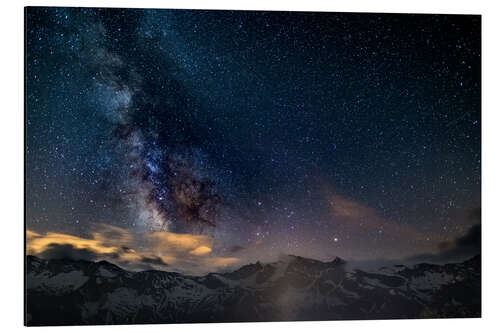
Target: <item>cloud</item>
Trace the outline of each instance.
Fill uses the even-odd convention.
[[[481,246],[481,226],[482,225],[479,224],[475,225],[470,228],[468,233],[462,237],[458,238],[456,242],[456,248],[464,248],[469,247],[477,249]]]
[[[74,249],[91,251],[96,254],[110,254],[115,253],[120,249],[116,246],[106,245],[100,241],[105,237],[99,235],[98,239],[88,239],[66,234],[49,232],[44,235],[39,234],[29,230],[27,232],[27,252],[30,253],[38,254],[42,253],[51,247],[58,245],[71,245]]]
[[[350,261],[349,264],[354,268],[365,270],[373,269],[377,269],[383,266],[390,266],[399,264],[410,265],[424,263],[445,264],[455,262],[462,262],[473,257],[481,253],[481,224],[479,223],[470,227],[465,234],[460,236],[449,242],[441,242],[438,246],[438,251],[435,253],[425,253],[414,255],[399,259],[385,259],[363,260]]]
[[[142,263],[148,264],[161,265],[168,265],[161,257],[153,256],[149,257],[143,257],[140,259]]]
[[[409,225],[402,224],[383,216],[376,210],[358,201],[333,193],[329,193],[329,201],[332,213],[336,222],[342,222],[352,229],[357,230],[363,230],[363,232],[378,232],[394,239],[406,240],[410,239],[421,242],[425,241],[429,236],[420,232],[413,227]]]
[[[98,230],[92,233],[94,239],[99,243],[104,244],[112,240],[112,244],[119,244],[121,248],[134,245],[134,238],[131,232],[125,229],[111,225],[101,224]]]
[[[151,240],[156,250],[167,252],[189,252],[194,250],[202,246],[206,247],[211,249],[213,241],[209,237],[204,235],[184,234],[173,233],[169,232],[158,231],[152,233],[148,236]]]
[[[335,216],[357,221],[368,220],[366,221],[372,220],[377,216],[374,210],[362,204],[339,195],[331,194],[330,204],[332,208],[332,211]]]
[[[475,224],[469,229],[465,235],[461,236],[450,242],[443,242],[439,244],[439,251],[434,254],[423,254],[411,257],[411,261],[421,262],[423,261],[437,263],[458,261],[462,261],[481,253],[481,224]]]
[[[468,238],[445,242],[451,236],[438,228],[425,229],[421,226],[431,224],[426,221],[420,225],[407,223],[403,220],[396,220],[380,211],[361,202],[336,193],[334,188],[326,186],[325,194],[330,206],[332,218],[331,220],[343,234],[349,235],[353,240],[357,237],[364,239],[363,244],[356,245],[359,252],[363,249],[364,253],[355,259],[364,261],[369,260],[406,260],[439,261],[453,260],[466,257],[468,253],[474,252],[475,247],[470,244],[465,247],[466,242],[475,242]],[[465,213],[470,225],[480,223],[481,209],[475,209]],[[439,255],[432,253],[432,249],[436,249]],[[366,235],[376,235],[376,237],[366,237]],[[481,233],[476,231],[477,235]]]
[[[205,246],[202,245],[191,251],[189,253],[196,255],[200,255],[199,256],[207,254],[211,252],[213,250],[209,247]]]
[[[40,253],[38,255],[43,258],[48,259],[62,259],[83,260],[92,261],[97,259],[98,255],[94,252],[90,250],[86,249],[76,248],[71,244],[60,244],[52,243],[47,245],[45,249]]]
[[[239,261],[239,259],[238,258],[230,257],[220,257],[218,258],[212,258],[208,261],[211,263],[216,267],[225,267],[235,263]]]
[[[149,269],[169,269],[192,274],[200,274],[214,271],[239,262],[239,258],[231,257],[219,257],[213,253],[214,240],[206,235],[182,234],[160,231],[141,234],[134,234],[128,230],[114,226],[106,225],[102,225],[87,238],[61,233],[48,232],[44,234],[37,233],[31,230],[27,230],[26,234],[28,254],[35,255],[47,259],[58,259],[67,258],[75,260],[107,260],[128,269],[136,270]],[[137,246],[138,240],[144,246]]]

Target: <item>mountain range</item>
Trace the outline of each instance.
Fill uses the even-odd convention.
[[[179,273],[153,270],[136,272],[128,271],[106,261],[94,262],[80,260],[60,259],[45,260],[32,256],[26,257],[26,322],[28,326],[169,323],[268,321],[382,319],[481,317],[481,259],[479,255],[460,263],[438,264],[396,265],[367,270],[355,269],[339,258],[326,262],[290,255],[272,263],[253,263],[227,273],[212,273],[202,276],[187,276]]]

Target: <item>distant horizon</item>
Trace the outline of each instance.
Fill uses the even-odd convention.
[[[325,261],[320,259],[304,257],[292,254],[283,254],[278,256],[275,260],[267,261],[261,261],[259,260],[243,263],[239,266],[231,266],[217,271],[213,271],[196,274],[191,274],[176,270],[169,270],[168,266],[158,269],[153,267],[140,269],[129,268],[118,263],[114,263],[112,259],[105,259],[91,260],[80,258],[61,257],[57,258],[45,258],[30,254],[26,254],[26,258],[31,257],[41,260],[48,261],[80,261],[94,263],[98,264],[102,262],[113,265],[123,270],[136,273],[139,272],[153,271],[177,273],[182,275],[202,277],[211,274],[221,274],[234,272],[244,267],[260,264],[265,265],[274,264],[282,262],[286,262],[286,257],[309,260],[326,264],[333,263],[340,259],[341,264],[354,269],[377,270],[392,266],[400,266],[411,267],[421,265],[436,265],[441,266],[449,264],[457,264],[469,261],[481,256],[481,253],[469,255],[463,259],[456,259],[445,262],[441,262],[425,260],[419,262],[416,260],[399,259],[389,260],[385,259],[365,261],[355,260],[350,260],[335,256],[330,260]]]

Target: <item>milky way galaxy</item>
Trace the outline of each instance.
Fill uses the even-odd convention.
[[[406,259],[421,256],[435,258],[478,228],[481,204],[480,17],[461,15],[416,15],[227,11],[156,10],[151,9],[27,8],[26,125],[26,219],[28,252],[44,257],[64,255],[113,261],[132,269],[156,268],[199,273],[226,269],[256,260],[267,261],[286,253],[328,261],[337,256],[353,261]],[[466,251],[445,252],[466,256],[479,249],[469,246]]]

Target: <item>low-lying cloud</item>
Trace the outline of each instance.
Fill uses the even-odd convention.
[[[214,241],[207,235],[180,234],[161,231],[142,234],[138,236],[125,229],[108,225],[100,225],[100,227],[87,238],[75,236],[70,234],[49,232],[42,234],[30,230],[26,231],[27,245],[27,253],[46,259],[60,259],[67,258],[75,260],[108,260],[125,268],[135,270],[151,269],[172,270],[190,274],[200,274],[219,270],[239,261],[236,257],[219,257],[213,253]]]
[[[449,242],[444,242],[439,245],[439,252],[432,254],[425,254],[414,256],[410,258],[411,261],[420,262],[442,263],[463,261],[473,256],[481,253],[481,224],[476,224],[469,229],[466,234]]]

